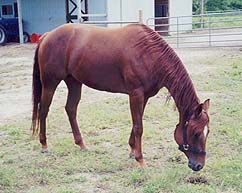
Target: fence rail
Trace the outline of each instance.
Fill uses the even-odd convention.
[[[98,25],[105,24],[103,25],[110,24],[132,24],[139,23],[139,21],[85,21],[81,23],[88,24],[94,24]]]
[[[188,47],[194,48],[195,47],[229,47],[233,46],[240,47],[242,46],[242,11],[240,11],[221,13],[213,13],[198,15],[187,16],[173,17],[167,17],[151,18],[147,19],[146,24],[155,29],[159,33],[164,36],[164,39],[173,47],[179,48]]]

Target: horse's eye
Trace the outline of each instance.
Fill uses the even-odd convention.
[[[201,134],[201,132],[196,132],[198,133],[195,133],[194,137],[195,135],[195,138],[199,138]]]

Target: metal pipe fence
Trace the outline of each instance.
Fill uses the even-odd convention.
[[[199,47],[197,48],[206,47],[242,47],[242,11],[240,11],[221,13],[211,13],[199,15],[184,16],[174,17],[161,17],[151,18],[147,19],[146,24],[153,28],[164,37],[164,38],[172,47],[181,48],[188,47],[192,48]]]
[[[81,21],[81,19],[79,19],[79,23],[80,22],[84,24],[88,24],[95,25],[107,26],[105,27],[112,25],[112,26],[115,25],[120,25],[133,24],[142,23],[143,21],[143,10],[138,10],[138,16],[136,22],[135,20],[131,21],[133,20],[127,21],[115,21],[99,20],[93,20],[85,21]],[[84,16],[89,17],[95,17],[93,18],[102,17],[107,17],[107,14],[81,14],[79,18],[80,18]]]

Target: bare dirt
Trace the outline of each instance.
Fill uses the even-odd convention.
[[[32,78],[32,72],[33,60],[36,44],[26,44],[22,45],[16,44],[9,44],[3,47],[0,46],[0,126],[7,124],[15,123],[22,119],[31,119],[32,104],[31,100]],[[82,102],[81,100],[82,105],[87,105],[90,103],[95,103],[108,98],[113,97],[114,94],[110,93],[97,91],[84,86],[83,89]],[[56,93],[54,97],[53,102],[56,104],[64,107],[66,99],[67,93],[66,85],[62,81],[57,89]],[[116,94],[115,94],[115,96],[121,96]]]
[[[0,126],[3,125],[16,122],[22,119],[31,119],[31,97],[32,75],[32,70],[33,58],[36,45],[34,44],[27,44],[23,45],[15,44],[7,44],[9,45],[0,48]],[[176,50],[178,54],[183,61],[187,65],[188,71],[192,74],[200,74],[204,73],[206,76],[206,72],[210,70],[208,66],[204,67],[203,64],[198,63],[197,61],[201,61],[201,58],[210,58],[210,56],[226,57],[230,56],[231,57],[240,54],[239,48],[234,48],[222,49],[212,48],[210,49],[180,49]],[[100,101],[101,100],[111,97],[118,95],[104,92],[95,91],[84,86],[82,100],[82,105]],[[56,91],[62,95],[66,95],[67,91],[64,84],[62,82]],[[59,97],[59,95],[53,99],[55,100],[59,100],[64,108],[66,97]]]
[[[0,48],[0,110],[0,126],[11,122],[11,123],[21,119],[26,118],[31,110],[31,82],[32,64],[35,45],[22,45],[12,44]]]

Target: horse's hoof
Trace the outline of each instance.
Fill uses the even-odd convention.
[[[42,149],[41,152],[43,154],[50,154],[50,151],[47,149]]]
[[[89,149],[87,148],[81,148],[80,151],[83,152],[89,152]]]
[[[138,168],[143,169],[147,168],[147,166],[144,160],[140,161],[138,163]]]

